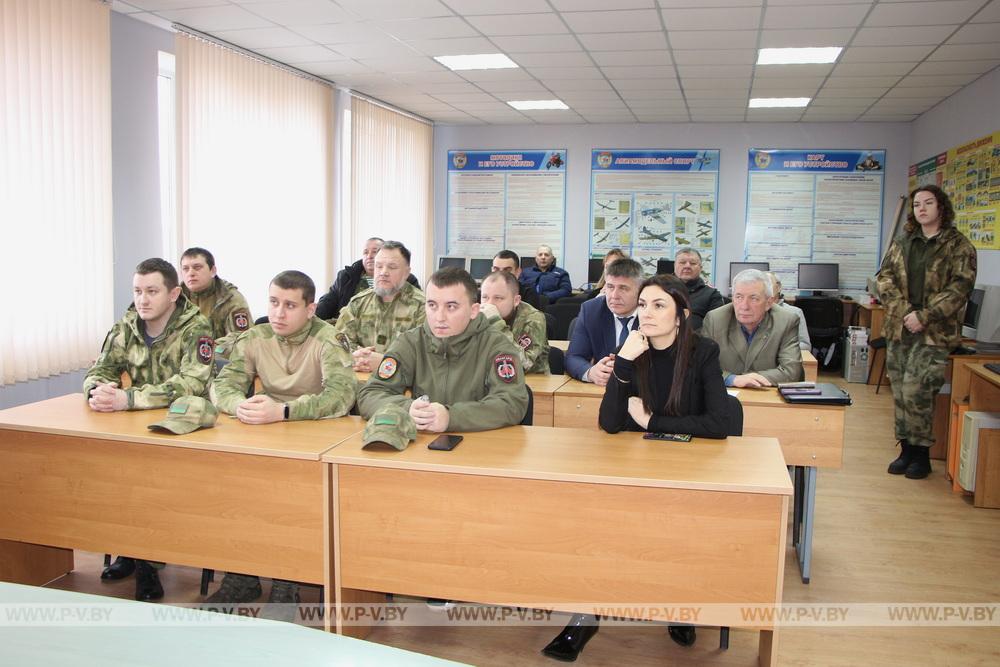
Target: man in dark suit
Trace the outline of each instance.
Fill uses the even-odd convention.
[[[642,266],[634,259],[624,258],[613,262],[606,268],[604,295],[583,302],[565,358],[565,368],[572,377],[601,386],[606,386],[613,367],[613,353],[624,341],[630,330],[637,328],[638,320],[636,316],[639,287],[643,279]]]
[[[788,311],[771,308],[773,288],[763,271],[748,269],[739,273],[733,280],[732,290],[733,302],[709,312],[704,319],[701,334],[714,340],[720,346],[720,360],[727,387],[765,387],[784,382],[802,381],[803,370],[798,339],[798,317]]]

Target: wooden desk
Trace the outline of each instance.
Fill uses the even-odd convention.
[[[881,304],[859,304],[858,317],[858,326],[869,328],[869,342],[883,336],[884,308]],[[875,369],[884,368],[886,348],[876,349],[872,347],[870,357],[870,368]],[[876,384],[879,379],[875,373],[871,373],[867,384]],[[888,384],[887,378],[883,383]]]
[[[0,416],[0,580],[40,584],[73,569],[72,549],[125,554],[144,559],[321,584],[330,578],[328,551],[329,518],[325,513],[325,482],[320,455],[334,445],[363,429],[363,422],[356,417],[304,422],[281,422],[264,426],[249,426],[222,415],[215,427],[182,436],[154,433],[146,426],[165,417],[165,410],[106,413],[91,412],[80,393],[1,411]]]
[[[972,369],[985,363],[1000,361],[1000,353],[984,354],[977,353],[970,355],[950,355],[946,379],[951,385],[950,408],[948,418],[946,462],[946,474],[951,479],[953,492],[958,493],[964,492],[957,480],[958,456],[961,439],[961,431],[965,412],[969,410],[983,410],[988,408],[974,408],[970,406],[972,373]],[[999,404],[990,410],[1000,410]]]
[[[818,376],[818,361],[811,351],[802,349],[801,354],[804,377],[804,381],[813,382],[817,382]]]
[[[342,600],[360,599],[374,591],[599,614],[595,607],[648,601],[652,604],[776,603],[781,601],[788,498],[793,491],[780,450],[774,438],[732,438],[727,441],[698,440],[682,445],[644,441],[639,433],[602,434],[589,430],[519,426],[468,435],[452,453],[427,450],[431,435],[422,434],[404,451],[365,451],[360,437],[352,437],[322,457],[329,464],[337,590],[327,596]],[[760,658],[763,664],[776,664],[776,630],[761,631]],[[721,624],[716,612],[704,608],[699,624]],[[643,619],[642,611],[633,607],[632,616]]]
[[[1000,508],[1000,429],[988,429],[980,432],[979,439],[975,489],[973,501],[974,506],[988,508]],[[970,376],[968,410],[995,412],[1000,411],[1000,375],[991,371],[980,364],[969,366]]]

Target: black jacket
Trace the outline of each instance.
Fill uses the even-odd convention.
[[[690,304],[690,321],[692,328],[696,331],[701,329],[704,317],[708,312],[724,305],[725,300],[718,290],[705,284],[700,277],[684,283],[688,289],[688,296]]]
[[[317,306],[316,317],[323,320],[327,320],[339,317],[340,310],[345,306],[357,292],[358,285],[365,273],[362,260],[358,260],[354,263],[345,267],[338,273],[334,282],[327,294],[321,297]],[[412,272],[406,280],[420,290],[420,284]]]

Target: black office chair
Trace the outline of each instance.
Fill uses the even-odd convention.
[[[552,313],[544,312],[543,314],[545,318],[546,322],[546,335],[547,339],[552,340],[556,339],[554,335],[556,326],[556,321],[555,317]]]
[[[568,330],[570,321],[578,315],[580,310],[581,302],[566,302],[560,301],[549,306],[546,312],[550,313],[554,316],[556,323],[553,334],[549,339],[556,340],[569,340]]]
[[[525,387],[528,394],[528,403],[526,411],[520,425],[529,426],[533,425],[533,393],[530,386],[526,384]]]
[[[589,291],[580,294],[572,295],[559,299],[558,303],[576,303],[581,304],[585,301],[591,298]]]
[[[559,348],[550,346],[549,353],[549,365],[550,373],[554,375],[561,375],[565,374],[565,354],[563,350]]]
[[[726,399],[727,411],[727,436],[742,436],[744,415],[741,402],[735,396],[727,395]],[[728,626],[720,627],[720,634],[719,649],[728,651],[730,630]]]
[[[801,297],[796,299],[795,305],[802,310],[806,319],[807,327],[815,356],[824,369],[836,368],[839,364],[841,353],[843,330],[843,304],[840,299],[827,297]]]
[[[260,324],[269,323],[269,317],[267,316],[264,316],[257,318],[254,323],[256,325]]]
[[[570,322],[567,329],[567,340],[571,339],[576,325],[579,318],[575,316]]]

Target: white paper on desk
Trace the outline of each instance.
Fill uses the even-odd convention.
[[[727,389],[727,392],[730,396],[737,397],[740,391],[732,389]]]

